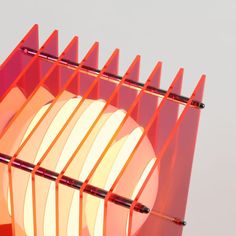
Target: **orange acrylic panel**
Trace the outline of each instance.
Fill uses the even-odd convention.
[[[185,213],[193,158],[201,109],[205,107],[202,100],[205,79],[203,75],[190,98],[181,95],[183,72],[181,67],[167,91],[160,88],[162,64],[159,61],[144,84],[140,82],[140,55],[135,58],[123,76],[119,76],[119,50],[116,48],[101,70],[98,68],[99,50],[99,43],[95,42],[83,59],[79,61],[78,37],[74,37],[63,52],[59,56],[58,49],[58,33],[56,29],[40,48],[38,41],[38,26],[35,25],[2,64],[0,68],[0,195],[0,235],[33,236],[53,235],[57,236],[72,235],[87,236],[91,235],[102,236],[127,235],[131,236],[160,235],[181,236],[185,222]]]

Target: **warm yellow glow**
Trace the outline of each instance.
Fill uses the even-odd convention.
[[[39,111],[35,117],[34,117],[29,126],[22,140],[21,144],[23,143],[33,129],[45,113],[50,105],[51,104],[46,104],[48,105],[43,106]],[[10,216],[11,214],[11,210],[10,195],[10,191],[8,187],[8,209]]]
[[[133,130],[125,136],[121,137],[111,145],[94,174],[91,180],[91,184],[109,190],[134,149],[143,133],[143,128],[139,127],[130,117],[127,122],[132,123]],[[105,148],[116,131],[126,114],[124,110],[115,110],[114,112],[105,114],[101,117],[86,141],[86,145],[82,146],[80,151],[83,155],[79,156],[80,162],[77,175],[79,180],[84,181],[103,152]],[[60,173],[76,149],[103,108],[106,103],[102,100],[85,100],[85,109],[79,109],[80,114],[72,128],[59,157],[54,171]],[[40,159],[59,132],[82,98],[78,97],[69,100],[59,109],[48,128],[39,147],[34,163],[35,165]],[[84,194],[84,208],[86,224],[90,235],[98,236],[102,235],[103,223],[104,201],[88,194]],[[56,235],[55,228],[55,182],[50,184],[46,202],[44,218],[44,227],[43,231],[45,236],[52,236]],[[28,236],[33,236],[32,186],[31,178],[29,178],[25,195],[24,210],[24,230]],[[79,209],[79,191],[74,191],[68,216],[67,235],[70,236],[78,235]],[[153,150],[148,152],[146,165],[134,188],[131,193],[133,199],[136,195],[153,165],[155,159]],[[32,120],[23,137],[22,142],[23,143],[50,105],[51,104],[47,104],[39,110]],[[10,201],[8,198],[8,204],[9,212],[11,212],[10,205]],[[151,145],[146,148],[150,149]]]
[[[102,184],[104,185],[104,189],[109,190],[125,164],[134,148],[139,140],[143,132],[144,131],[140,128],[136,128],[129,136],[125,138],[125,141],[120,149],[117,153],[110,153],[110,157],[108,156],[107,155],[106,162],[101,163],[101,168],[102,168],[106,169],[106,165],[110,165],[110,162],[113,162],[111,170],[108,169],[107,173],[106,171],[106,179],[102,181],[99,177],[100,176],[96,176],[95,175],[93,184],[96,185],[96,183]],[[94,221],[95,227],[94,231],[95,233],[96,231],[97,235],[102,235],[103,225],[103,217],[104,205],[104,201],[98,201],[100,202],[99,207],[96,207],[97,211],[95,212],[96,216],[95,223]],[[88,198],[86,206],[86,212],[90,212],[93,208],[95,208],[92,203],[94,199]],[[111,157],[115,157],[116,158],[111,158]]]
[[[88,107],[81,115],[74,127],[66,143],[58,162],[55,171],[59,173],[61,172],[66,164],[78,145],[86,134],[92,124],[95,120],[105,104],[103,101],[95,101],[95,102],[88,106]],[[54,183],[51,183],[50,188],[47,199],[44,221],[44,235],[55,235],[55,187]],[[73,219],[76,221],[77,218]],[[76,223],[78,224],[78,220]],[[71,235],[73,234],[69,234],[67,235]]]
[[[82,98],[77,98],[79,99],[72,99],[67,101],[61,108],[50,125],[46,133],[38,151],[36,157],[33,164],[37,164],[40,159],[58,133],[65,123],[69,116],[73,111],[74,109],[78,104],[81,99]],[[30,236],[34,234],[33,227],[33,218],[32,203],[32,182],[31,177],[28,182],[25,199],[24,212],[24,226],[26,234]],[[37,122],[47,110],[44,106],[36,115],[32,121],[26,132],[25,136],[24,134],[23,140],[25,140],[37,123]],[[49,104],[45,106],[49,106],[51,104]],[[48,235],[50,234],[45,234]]]
[[[118,110],[113,113],[106,121],[98,133],[90,149],[85,162],[83,165],[82,171],[81,171],[79,179],[84,182],[86,178],[90,172],[110,140],[113,134],[114,134],[125,115],[124,111]],[[70,214],[69,218],[68,231],[68,235],[73,235],[70,233],[72,233],[77,236],[77,232],[74,232],[73,222],[77,220],[78,220],[78,213],[74,211],[71,211]],[[80,200],[77,194],[75,194],[72,201],[71,209],[78,209],[77,205],[78,205]],[[95,222],[94,223],[95,216],[95,210],[94,208],[94,212],[91,213],[88,220],[88,225],[90,225],[93,229]],[[104,168],[104,172],[106,168],[106,166],[105,165]],[[73,213],[77,215],[75,215],[71,214]],[[90,231],[90,227],[88,227],[89,229]]]

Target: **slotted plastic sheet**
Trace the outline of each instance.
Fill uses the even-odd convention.
[[[63,52],[58,56],[58,31],[54,31],[40,49],[38,43],[38,26],[35,25],[0,67],[0,155],[9,157],[7,164],[0,162],[0,180],[1,184],[0,195],[0,234],[9,235],[77,235],[81,236],[98,235],[110,236],[133,235],[172,235],[181,236],[183,228],[191,170],[197,134],[205,77],[203,76],[189,99],[180,96],[184,69],[179,70],[168,90],[163,92],[159,87],[162,67],[162,63],[158,62],[145,83],[141,84],[139,80],[140,55],[135,58],[123,76],[119,77],[119,50],[116,48],[101,70],[98,69],[99,43],[94,43],[82,60],[78,64],[78,38],[74,37]],[[180,111],[180,103],[185,107]]]

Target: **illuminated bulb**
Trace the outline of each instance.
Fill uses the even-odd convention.
[[[91,184],[102,188],[108,191],[111,187],[123,167],[127,161],[143,133],[143,128],[139,127],[133,119],[129,117],[127,121],[133,127],[133,131],[117,140],[113,143],[107,151],[91,180]],[[122,110],[118,110],[113,108],[114,112],[104,113],[87,138],[86,145],[82,145],[81,150],[78,152],[85,154],[78,157],[79,165],[77,166],[78,170],[77,176],[80,181],[85,181],[90,172],[119,126],[125,116],[126,112]],[[60,173],[76,149],[83,139],[105,105],[105,101],[99,100],[93,101],[88,99],[84,101],[85,109],[80,111],[81,113],[73,126],[62,150],[54,171]],[[40,159],[66,122],[69,117],[81,100],[78,96],[77,98],[69,99],[59,110],[48,128],[38,149],[34,164],[37,164]],[[98,236],[102,235],[103,225],[104,202],[93,196],[86,194],[84,206],[86,225],[90,235]],[[52,236],[56,235],[55,228],[55,183],[52,182],[49,188],[45,208],[43,230],[45,236]],[[130,198],[134,199],[155,161],[155,155],[151,145],[147,137],[145,138],[147,154],[145,157],[139,156],[145,159],[146,164],[143,168],[143,173],[137,173],[136,177],[137,181],[135,187],[130,190]],[[68,236],[78,235],[79,209],[79,191],[74,191],[68,215],[68,222],[66,231]],[[33,222],[32,199],[32,183],[31,178],[29,178],[26,191],[24,205],[24,228],[26,235],[33,236]],[[22,144],[51,104],[47,104],[41,108],[33,118],[25,133],[21,143]],[[147,215],[143,215],[141,221],[133,227],[135,232],[139,229],[146,219]],[[156,196],[156,191],[153,191],[152,197],[147,199],[148,206],[152,207]],[[9,213],[11,213],[9,197],[8,199]],[[128,213],[125,220],[128,222]]]

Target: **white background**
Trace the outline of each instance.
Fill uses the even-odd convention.
[[[142,55],[141,73],[141,81],[145,80],[158,60],[163,61],[162,87],[167,88],[179,68],[184,66],[185,70],[183,94],[189,95],[203,72],[207,75],[207,80],[204,99],[206,106],[201,115],[199,132],[191,181],[190,191],[186,216],[188,223],[184,230],[184,236],[198,236],[205,235],[209,236],[236,235],[236,150],[236,112],[235,105],[236,97],[235,93],[236,77],[236,0],[230,0],[219,1],[207,0],[190,1],[185,0],[173,1],[147,1],[109,0],[91,1],[68,0],[60,1],[35,1],[31,0],[11,1],[0,0],[0,64],[4,60],[33,24],[38,23],[40,27],[40,39],[41,43],[45,40],[52,30],[56,28],[60,30],[60,49],[62,50],[75,34],[80,36],[80,60],[95,40],[99,41],[101,46],[100,55],[100,68],[116,47],[121,49],[121,74],[123,74],[137,53]]]

